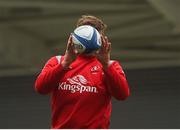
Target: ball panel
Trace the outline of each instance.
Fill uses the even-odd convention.
[[[76,53],[81,53],[85,51],[86,47],[82,44],[81,43],[76,37],[73,33],[72,37],[72,41],[74,44],[74,48]]]
[[[98,46],[100,46],[101,48],[102,42],[101,41],[101,37],[98,31],[96,30],[95,29],[97,36],[97,42]]]
[[[93,28],[91,26],[85,25],[83,26],[81,26],[75,29],[74,32],[76,35],[80,36],[85,39],[90,40],[92,38],[93,34]]]

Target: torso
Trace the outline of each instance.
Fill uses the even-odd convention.
[[[62,79],[60,79],[58,88],[54,90],[52,97],[53,117],[57,122],[57,124],[60,124],[61,128],[73,127],[75,124],[76,126],[80,125],[85,128],[90,127],[94,122],[100,118],[108,124],[108,119],[110,115],[111,108],[111,104],[110,99],[112,98],[108,95],[103,79],[103,73],[101,64],[98,62],[96,58],[92,58],[92,57],[88,59],[83,57],[79,57],[76,61],[72,63],[71,68],[64,76]],[[101,128],[102,123],[100,123],[99,126]],[[97,117],[93,116],[96,115]],[[98,118],[96,119],[93,118]]]

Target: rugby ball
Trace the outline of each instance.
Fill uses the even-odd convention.
[[[74,44],[74,46],[75,52],[80,53],[84,53],[82,52],[88,53],[93,52],[91,51],[98,50],[101,46],[101,37],[99,32],[93,27],[89,25],[82,25],[84,26],[80,26],[76,28],[72,34],[72,40]]]

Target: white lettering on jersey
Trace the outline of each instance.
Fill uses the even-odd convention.
[[[97,88],[95,87],[89,86],[87,85],[88,81],[86,80],[84,76],[80,75],[78,75],[71,78],[69,78],[68,77],[67,82],[65,82],[59,83],[59,85],[58,89],[61,90],[68,90],[72,93],[78,92],[80,93],[87,92],[94,93],[98,93]]]

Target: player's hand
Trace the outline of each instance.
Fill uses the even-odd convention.
[[[66,49],[64,57],[64,60],[62,61],[62,65],[65,69],[68,68],[69,68],[70,64],[76,59],[77,55],[74,50],[74,46],[72,40],[72,35],[70,35],[68,40]]]
[[[97,54],[96,52],[98,60],[101,62],[102,66],[106,69],[108,66],[110,59],[111,44],[108,39],[107,36],[101,36],[102,45],[99,51],[97,51]]]

